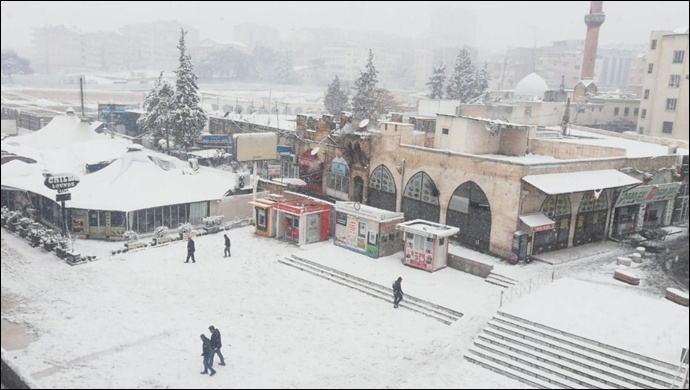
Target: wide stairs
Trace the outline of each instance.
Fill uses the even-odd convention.
[[[499,311],[478,336],[464,357],[469,361],[537,388],[557,389],[562,388],[584,389],[601,388],[637,389],[641,388],[656,389],[681,388],[687,364],[679,371],[679,366],[630,352]]]
[[[392,305],[393,290],[390,288],[320,264],[294,255],[282,259],[278,259],[279,264],[280,263],[353,289],[379,299],[386,301]],[[449,325],[458,320],[463,314],[454,310],[405,294],[405,299],[398,305],[401,307],[434,319],[445,324]]]

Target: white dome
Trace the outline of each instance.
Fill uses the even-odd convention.
[[[515,88],[515,96],[527,96],[532,97],[534,96],[543,97],[545,91],[549,89],[548,85],[542,77],[535,73],[531,73],[518,82]]]

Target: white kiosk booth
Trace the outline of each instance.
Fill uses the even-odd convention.
[[[405,264],[432,272],[447,266],[448,262],[448,257],[449,237],[459,232],[459,228],[444,225],[419,219],[398,224],[396,228],[404,232],[404,256],[402,262]]]

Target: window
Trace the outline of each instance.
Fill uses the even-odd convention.
[[[633,116],[638,117],[639,113],[639,108],[634,108],[634,112]]]
[[[615,107],[614,110],[614,114],[612,115],[617,116],[619,115],[619,111],[620,111],[619,107]]]
[[[524,115],[527,117],[531,117],[532,115],[532,107],[530,106],[526,107],[525,106]]]
[[[672,98],[668,98],[670,99],[666,99],[666,111],[674,111],[676,110],[677,100],[678,99]]]
[[[673,122],[670,122],[664,121],[662,125],[662,133],[669,134],[671,134],[673,129]]]
[[[449,129],[447,128],[442,128],[442,134],[444,135],[448,135],[449,133]]]
[[[261,208],[256,208],[257,218],[257,229],[264,231],[268,230],[267,229],[267,225],[266,210]]]
[[[681,76],[679,75],[670,75],[669,83],[669,87],[671,87],[678,88],[680,85]]]
[[[646,117],[647,110],[646,109],[642,109],[640,114],[640,118],[643,119],[647,118]]]
[[[682,50],[676,50],[678,51],[674,51],[673,58],[673,63],[683,63],[684,59],[684,51]]]
[[[651,43],[650,50],[655,50],[657,45],[657,41],[658,40],[655,39],[651,40]]]
[[[649,89],[645,89],[644,92],[644,99],[649,99],[650,91]]]
[[[640,126],[639,129],[638,133],[640,134],[644,134],[644,127]]]
[[[630,111],[629,107],[625,107],[624,110],[624,116],[629,116],[630,112]]]
[[[649,74],[653,73],[653,68],[654,64],[653,63],[649,63],[651,64],[648,64],[648,68],[647,73]]]

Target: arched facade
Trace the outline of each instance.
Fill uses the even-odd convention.
[[[402,211],[405,215],[406,220],[422,219],[428,221],[435,222],[439,222],[440,214],[439,192],[434,182],[429,175],[422,171],[415,174],[409,179],[407,184],[403,193],[402,206]]]
[[[551,195],[546,198],[541,207],[540,211],[550,218],[555,221],[555,228],[553,229],[535,232],[532,254],[547,252],[568,247],[571,217],[571,206],[568,194],[561,194],[557,195]]]
[[[353,178],[354,187],[353,200],[356,202],[360,202],[360,204],[363,200],[364,194],[364,181],[361,176],[357,176]]]
[[[461,229],[457,235],[458,240],[464,245],[483,251],[489,251],[491,231],[491,208],[487,197],[483,190],[473,181],[469,181],[459,185],[450,198],[448,205],[446,219],[446,224]]]
[[[384,165],[379,165],[372,173],[370,177],[369,184],[367,204],[371,206],[390,211],[396,211],[396,202],[397,194],[395,182],[389,169]]]
[[[608,199],[605,191],[601,192],[598,198],[595,196],[593,190],[584,194],[578,210],[573,241],[573,246],[580,245],[592,242],[601,241],[605,238],[607,213],[608,211]]]

